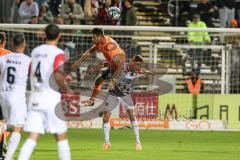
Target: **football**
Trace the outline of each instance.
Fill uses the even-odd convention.
[[[108,15],[110,19],[115,20],[119,19],[120,18],[121,12],[119,8],[117,7],[110,7],[108,10]]]

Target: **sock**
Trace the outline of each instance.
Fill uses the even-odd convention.
[[[29,160],[35,147],[37,143],[36,141],[28,138],[25,142],[21,149],[18,159],[19,160]]]
[[[135,119],[135,121],[131,122],[131,125],[134,132],[135,136],[136,143],[140,144],[139,133],[138,123]]]
[[[108,144],[110,143],[109,135],[110,131],[110,124],[108,123],[103,123],[103,128],[105,140],[105,143]]]
[[[11,135],[8,146],[7,154],[6,155],[5,160],[12,160],[12,158],[19,144],[21,138],[21,134],[17,132],[13,132]]]
[[[71,159],[70,148],[69,144],[67,139],[59,141],[58,142],[58,151],[59,159],[62,160],[69,160]]]

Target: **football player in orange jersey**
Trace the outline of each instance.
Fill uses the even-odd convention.
[[[92,28],[93,41],[94,45],[81,56],[81,58],[72,65],[72,69],[74,70],[78,69],[81,64],[86,60],[96,53],[96,51],[102,52],[102,53],[108,62],[108,69],[101,74],[101,75],[96,78],[95,82],[95,86],[93,90],[92,94],[89,100],[85,101],[85,106],[90,106],[94,105],[94,102],[97,96],[101,90],[103,82],[108,79],[110,79],[109,90],[113,89],[123,69],[123,64],[125,63],[126,59],[124,51],[121,49],[117,42],[110,37],[104,35],[104,31],[100,28],[94,28],[93,30]]]
[[[5,124],[3,121],[4,120],[1,106],[0,107],[0,133],[1,133],[0,136],[0,160],[5,158],[3,156],[4,144],[5,146],[4,141],[4,137],[6,138],[7,134],[4,136],[4,129],[6,129]],[[11,51],[10,51],[6,49],[5,50],[6,42],[6,36],[4,32],[0,32],[0,57],[7,54],[11,53]],[[6,153],[6,148],[5,151]],[[5,132],[7,133],[9,132]]]
[[[6,54],[11,53],[11,51],[10,51],[6,49],[5,50],[6,41],[6,37],[5,33],[1,32],[0,33],[0,56],[2,56]]]

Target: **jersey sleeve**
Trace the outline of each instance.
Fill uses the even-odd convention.
[[[57,71],[61,65],[63,65],[65,61],[65,55],[63,54],[58,54],[55,58],[53,67],[55,72],[56,71]]]

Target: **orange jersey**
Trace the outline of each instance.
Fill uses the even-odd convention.
[[[10,53],[12,52],[8,50],[0,47],[0,56],[2,56]]]
[[[123,64],[125,62],[125,53],[124,52],[120,47],[117,42],[110,37],[108,36],[104,36],[104,41],[94,45],[96,49],[97,49],[101,52],[102,52],[107,61],[111,63],[114,56],[117,55],[123,55],[121,56],[124,57],[124,58],[120,58],[122,59],[121,60]]]

